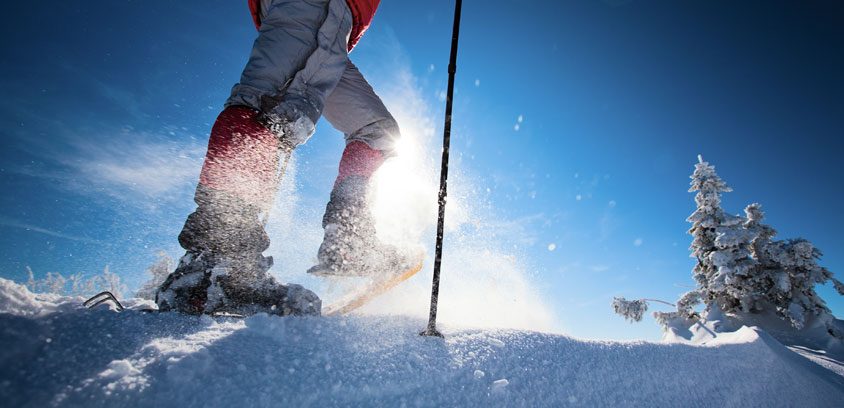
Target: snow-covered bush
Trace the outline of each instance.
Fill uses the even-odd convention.
[[[653,314],[663,326],[672,319],[681,318],[689,319],[695,316],[694,307],[701,303],[705,306],[704,313],[714,309],[740,319],[742,315],[772,313],[800,331],[805,325],[808,318],[828,322],[834,321],[825,303],[815,291],[815,285],[831,282],[839,293],[844,295],[844,284],[833,278],[832,273],[817,263],[822,254],[812,243],[804,239],[773,240],[776,230],[763,223],[764,213],[760,204],[754,203],[745,207],[745,216],[736,216],[725,213],[721,206],[721,193],[733,191],[717,174],[714,167],[699,157],[692,177],[690,192],[696,192],[695,201],[698,207],[687,219],[692,225],[689,232],[693,237],[690,252],[697,262],[693,270],[693,276],[698,288],[685,294],[677,301],[677,312]],[[647,306],[645,300],[627,301],[622,298],[614,298],[613,307],[617,313],[630,320],[639,321]],[[839,331],[829,328],[829,333],[834,335]]]
[[[159,252],[157,261],[146,269],[146,274],[149,275],[149,280],[140,288],[136,294],[136,297],[150,300],[154,300],[156,291],[174,269],[174,264],[173,259],[168,256],[164,251]]]
[[[48,293],[67,296],[81,296],[86,297],[91,296],[101,291],[110,291],[119,297],[128,290],[126,285],[122,283],[120,278],[117,274],[110,272],[109,267],[107,265],[100,275],[85,277],[80,273],[75,274],[65,278],[61,273],[55,272],[48,272],[43,279],[36,279],[31,268],[27,267],[28,278],[25,284],[29,291],[35,293]]]

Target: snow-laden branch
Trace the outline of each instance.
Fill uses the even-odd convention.
[[[647,298],[632,300],[628,300],[622,297],[614,297],[612,305],[615,312],[631,322],[637,322],[641,321],[649,306],[648,302],[655,302],[665,304],[669,306],[676,307],[676,305],[666,301],[655,299],[647,299]]]

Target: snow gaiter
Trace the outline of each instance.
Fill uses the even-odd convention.
[[[335,223],[355,223],[359,217],[364,222],[357,222],[359,228],[372,227],[366,199],[371,177],[385,160],[383,152],[369,147],[366,143],[359,141],[353,141],[346,146],[340,161],[338,176],[333,187],[331,195],[323,220],[323,227]]]
[[[372,261],[372,252],[380,248],[376,235],[375,227],[370,208],[366,200],[372,176],[385,160],[383,152],[369,147],[365,142],[353,141],[347,145],[340,162],[339,173],[334,185],[323,219],[323,226],[325,230],[325,236],[318,253],[319,264],[308,272],[320,275],[366,275],[368,271],[364,270],[363,265],[368,261]]]
[[[261,213],[267,211],[276,188],[279,144],[277,137],[257,121],[258,111],[242,106],[231,106],[220,113],[212,129],[206,156],[195,195],[196,210],[189,215],[179,236],[179,242],[187,252],[176,269],[161,286],[155,300],[161,310],[177,310],[189,313],[208,313],[225,308],[241,310],[248,305],[271,307],[282,305],[287,289],[273,280],[267,272],[272,264],[272,258],[261,255],[269,246],[269,239],[260,220]]]
[[[277,183],[278,153],[279,142],[276,136],[257,121],[258,111],[242,106],[233,106],[225,109],[218,117],[212,129],[205,161],[201,171],[199,184],[195,193],[196,211],[189,216],[179,237],[180,244],[187,250],[198,252],[208,251],[234,256],[242,254],[261,253],[269,246],[269,240],[259,220],[259,215],[268,210]]]
[[[200,185],[214,190],[221,191],[260,211],[266,211],[272,199],[276,187],[279,161],[279,141],[276,135],[258,121],[259,112],[251,108],[240,106],[230,106],[219,115],[212,129],[205,161],[200,176]]]
[[[340,162],[338,176],[334,185],[335,190],[348,176],[359,176],[363,178],[369,179],[379,167],[384,163],[385,157],[383,152],[372,148],[362,141],[354,141],[346,145]]]

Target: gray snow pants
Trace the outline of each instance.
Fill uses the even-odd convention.
[[[296,125],[292,135],[285,134],[285,138],[295,145],[304,144],[315,130],[314,125],[322,114],[334,127],[344,133],[346,142],[362,141],[374,149],[381,150],[388,156],[394,153],[395,143],[400,136],[398,125],[381,100],[348,56],[347,45],[352,23],[352,16],[345,0],[261,0],[261,26],[250,57],[239,83],[234,86],[226,106],[245,105],[266,113],[274,113]]]

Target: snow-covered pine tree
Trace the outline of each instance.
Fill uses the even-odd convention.
[[[816,263],[822,254],[809,241],[802,239],[779,241],[771,240],[777,231],[763,223],[764,213],[758,202],[745,207],[745,217],[726,215],[720,207],[720,192],[732,191],[716,173],[715,169],[699,156],[690,191],[699,191],[695,198],[698,208],[688,219],[693,225],[690,232],[694,237],[691,250],[698,263],[693,274],[699,285],[698,290],[707,309],[717,305],[723,312],[736,316],[749,313],[773,311],[799,330],[804,326],[806,317],[829,315],[829,310],[814,289],[815,285],[825,283],[833,279],[830,272]],[[710,241],[714,227],[715,240]]]
[[[686,219],[693,225],[688,231],[693,237],[693,241],[690,247],[692,257],[697,259],[697,263],[693,270],[693,276],[699,287],[698,292],[706,303],[716,298],[723,288],[713,286],[713,282],[717,284],[718,267],[713,262],[711,255],[719,249],[715,243],[718,236],[718,228],[722,226],[726,216],[721,207],[721,193],[733,191],[717,174],[714,167],[707,162],[699,154],[698,162],[692,175],[689,192],[697,192],[695,199],[698,208]]]
[[[825,324],[828,334],[844,340],[841,322],[836,320],[814,289],[815,285],[831,282],[838,292],[844,296],[844,284],[833,277],[831,272],[817,263],[822,253],[805,239],[773,240],[777,230],[763,223],[764,215],[761,205],[754,203],[745,207],[745,217],[726,214],[721,207],[721,193],[733,191],[717,174],[714,167],[699,157],[693,173],[690,192],[697,192],[695,199],[698,209],[687,219],[693,225],[688,232],[692,235],[691,256],[697,260],[693,273],[698,288],[683,295],[678,301],[674,312],[655,312],[654,316],[660,324],[666,327],[679,319],[689,322],[698,319],[693,307],[702,302],[706,305],[703,317],[712,317],[713,313],[720,319],[724,314],[738,322],[748,319],[751,314],[771,314],[789,322],[797,330],[804,328],[813,319],[812,325]],[[614,298],[613,307],[617,313],[632,321],[640,321],[647,308],[647,299],[629,301],[622,298]]]

